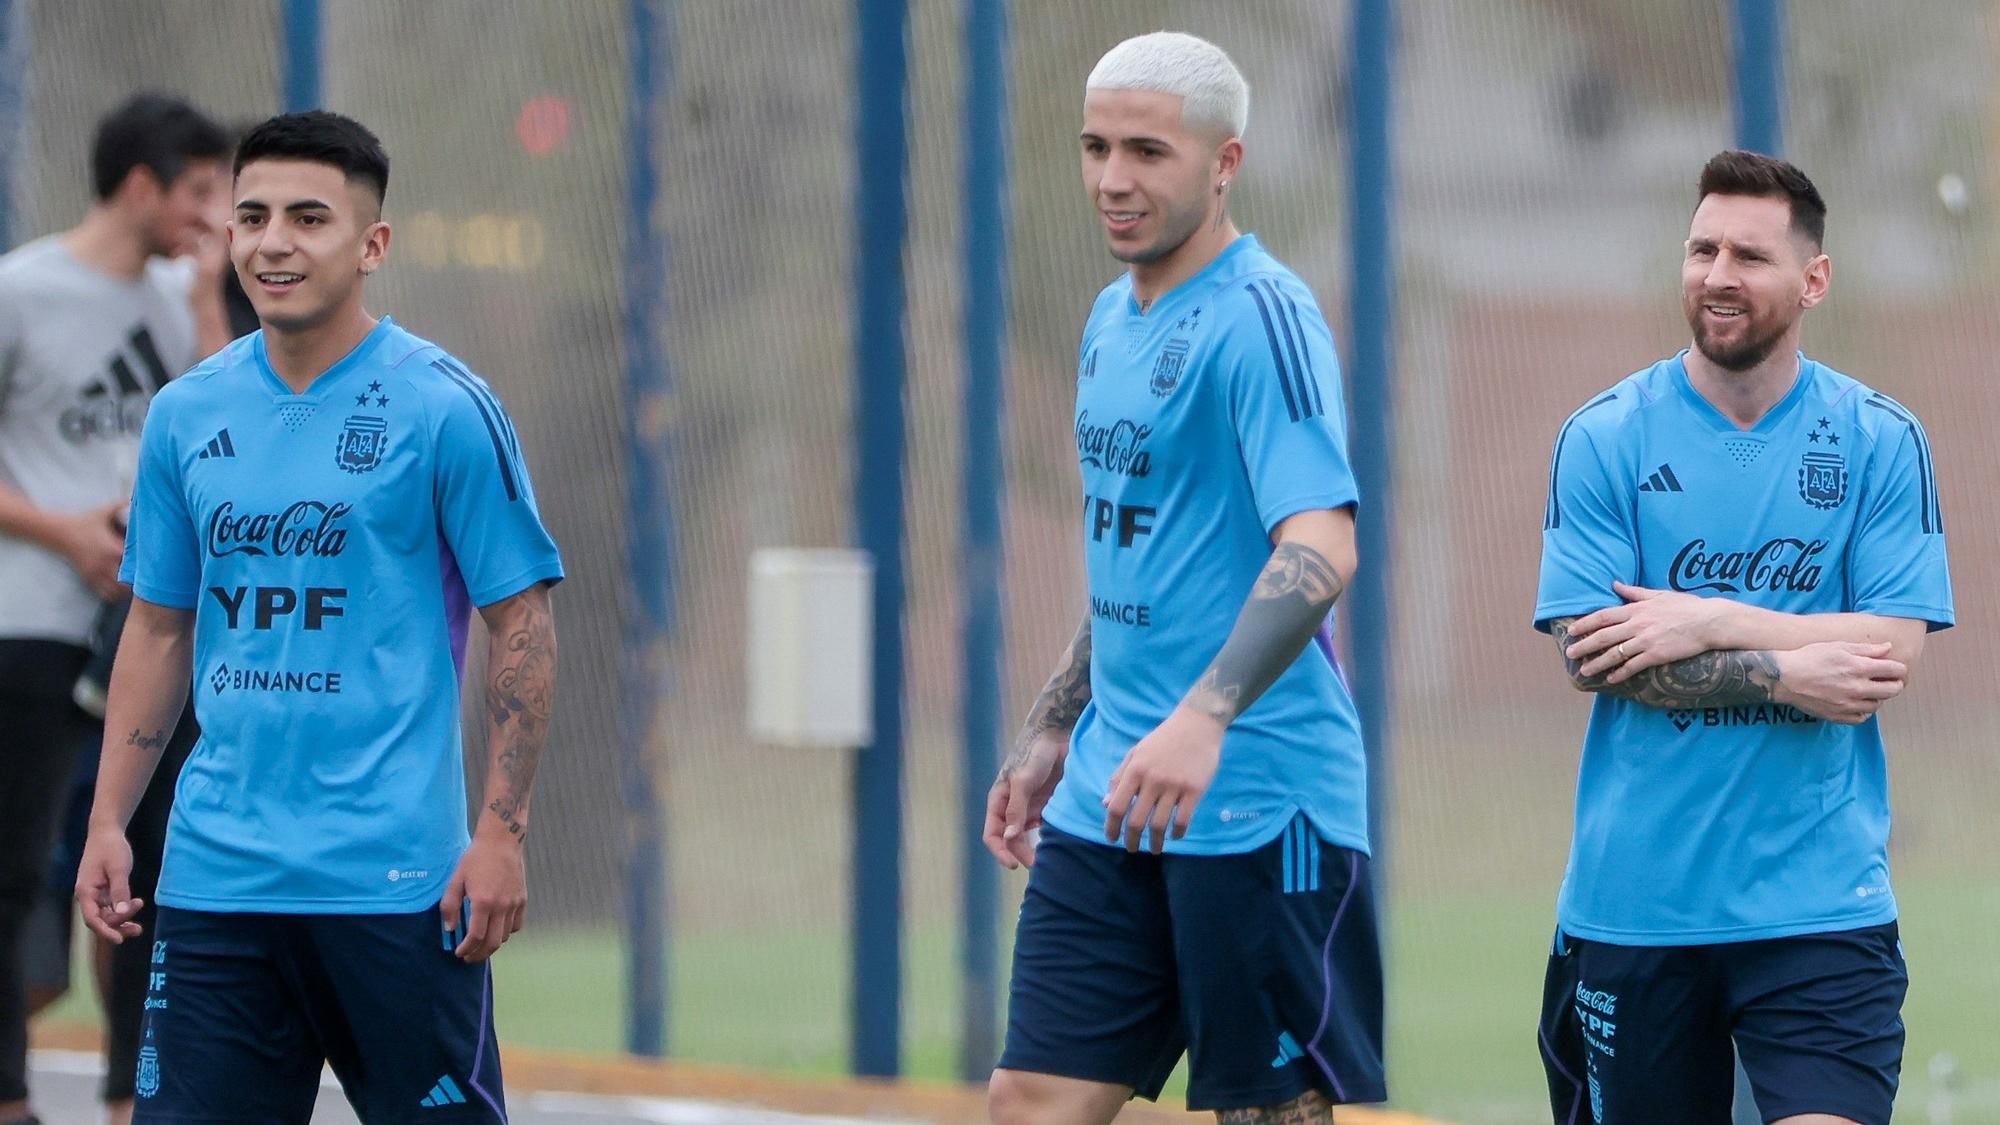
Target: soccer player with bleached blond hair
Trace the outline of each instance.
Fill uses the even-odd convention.
[[[1098,296],[1081,337],[1074,430],[1081,478],[1089,606],[1063,659],[1037,700],[990,794],[982,838],[1003,865],[1032,867],[1018,926],[1006,1045],[988,1092],[996,1123],[1108,1123],[1134,1094],[1154,1099],[1183,1053],[1192,1056],[1187,1103],[1228,1123],[1330,1121],[1332,1104],[1383,1100],[1382,987],[1369,869],[1365,763],[1355,708],[1334,659],[1329,613],[1355,569],[1355,485],[1346,457],[1338,365],[1331,334],[1308,286],[1230,220],[1229,186],[1243,165],[1249,87],[1223,50],[1192,36],[1164,32],[1125,41],[1106,54],[1086,81],[1080,149],[1084,186],[1123,273]]]

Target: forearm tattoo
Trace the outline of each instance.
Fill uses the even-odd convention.
[[[557,645],[551,610],[545,592],[521,596],[503,628],[489,636],[489,677],[486,698],[490,721],[489,752],[496,777],[489,779],[488,793],[499,792],[487,805],[512,836],[523,839],[534,776],[546,741],[556,681]]]
[[[1322,1093],[1314,1090],[1281,1105],[1217,1111],[1216,1116],[1219,1125],[1329,1125],[1333,1120],[1331,1104]]]
[[[1253,587],[1226,642],[1187,697],[1186,704],[1226,725],[1247,709],[1298,657],[1343,591],[1343,583],[1333,565],[1314,548],[1290,540],[1277,546]]]
[[[1569,630],[1575,618],[1552,620],[1550,629],[1571,678],[1584,690],[1610,694],[1658,708],[1683,709],[1735,706],[1771,701],[1780,677],[1776,656],[1769,651],[1735,650],[1709,652],[1643,670],[1621,683],[1608,683],[1609,670],[1587,678],[1580,673],[1584,660],[1570,659],[1566,650],[1572,642]]]
[[[136,727],[128,737],[127,744],[148,751],[158,751],[165,746],[171,732],[169,728],[160,729],[147,734]]]
[[[1074,636],[1057,670],[1033,703],[1030,712],[1002,769],[1001,778],[1005,778],[1028,759],[1032,745],[1039,736],[1047,732],[1068,730],[1074,727],[1091,697],[1090,672],[1092,639],[1090,618],[1086,615]]]

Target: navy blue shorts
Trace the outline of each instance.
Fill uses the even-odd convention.
[[[1598,1125],[1705,1125],[1730,1119],[1736,1055],[1740,1057],[1764,1121],[1810,1113],[1832,1114],[1868,1125],[1889,1125],[1905,1037],[1900,1012],[1909,981],[1896,926],[1892,923],[1863,929],[1748,942],[1676,947],[1621,946],[1572,938],[1558,932],[1547,974],[1539,1039],[1557,1125],[1594,1121]]]
[[[1360,853],[1325,843],[1300,816],[1273,843],[1241,856],[1138,855],[1043,828],[1018,923],[1003,1068],[1128,1086],[1148,1100],[1157,1096],[1184,1051],[1190,1054],[1189,1107],[1196,1109],[1240,1109],[1282,1104],[1316,1089],[1338,1104],[1384,1101],[1382,972],[1367,860]]]
[[[300,1123],[311,1120],[323,1061],[330,1064],[361,1121],[376,1123],[505,1122],[488,965],[464,963],[449,952],[437,910],[391,915],[296,915],[202,912],[163,907],[151,945],[153,961],[136,1077],[135,1123]]]

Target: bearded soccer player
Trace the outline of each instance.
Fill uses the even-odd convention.
[[[1086,82],[1080,150],[1084,185],[1114,254],[1129,269],[1098,296],[1082,334],[1075,427],[1083,490],[1089,610],[990,793],[983,839],[1003,865],[1032,867],[1018,929],[1005,1051],[990,1083],[989,1110],[998,1123],[1107,1123],[1134,1094],[1153,1099],[1184,1051],[1192,1056],[1188,1103],[1229,1123],[1328,1121],[1333,1103],[1383,1100],[1381,974],[1368,872],[1365,768],[1356,712],[1332,657],[1329,613],[1355,568],[1354,505],[1333,339],[1307,285],[1229,219],[1228,191],[1243,162],[1248,86],[1220,48],[1190,36],[1162,32],[1125,41],[1104,56]]]
[[[1822,247],[1826,207],[1813,183],[1789,162],[1732,150],[1703,168],[1682,271],[1682,299],[1694,346],[1629,377],[1583,406],[1559,432],[1552,461],[1536,625],[1554,636],[1574,685],[1596,695],[1584,743],[1572,851],[1560,898],[1540,1036],[1556,1122],[1576,1122],[1585,1106],[1600,1125],[1690,1125],[1729,1120],[1737,1055],[1765,1122],[1888,1125],[1905,1038],[1900,1013],[1907,982],[1886,855],[1889,810],[1878,709],[1901,692],[1930,632],[1954,623],[1941,511],[1926,434],[1908,407],[1800,353],[1801,318],[1826,297],[1833,269]]]
[[[331,1064],[362,1121],[505,1121],[486,959],[522,925],[531,785],[546,737],[557,654],[548,590],[564,572],[539,515],[516,433],[492,391],[447,352],[363,308],[364,280],[384,264],[391,232],[381,216],[389,163],[376,137],[353,119],[315,111],[275,118],[249,131],[237,149],[229,253],[263,326],[198,366],[159,395],[145,424],[123,573],[136,595],[113,671],[102,765],[76,896],[86,923],[110,940],[138,940],[123,831],[193,677],[202,737],[182,772],[162,871],[135,1121],[307,1122],[323,1060]],[[470,607],[485,620],[489,777],[468,837],[457,691]]]

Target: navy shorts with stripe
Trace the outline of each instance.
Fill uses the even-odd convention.
[[[1810,1113],[1837,1115],[1867,1125],[1889,1125],[1905,1040],[1900,1012],[1909,981],[1896,926],[1892,923],[1863,929],[1747,942],[1672,947],[1635,947],[1581,940],[1558,933],[1547,972],[1539,1040],[1557,1125],[1699,1125],[1730,1120],[1736,1056],[1740,1058],[1764,1122]]]
[[[359,1119],[370,1124],[506,1121],[488,965],[464,963],[449,950],[438,910],[386,915],[314,915],[199,912],[162,906],[151,942],[152,966],[136,1081],[135,1124],[308,1123],[312,1117],[323,1061],[331,1065]]]
[[[1003,1068],[1131,1086],[1139,1097],[1156,1098],[1184,1051],[1190,1056],[1189,1107],[1196,1109],[1238,1109],[1282,1104],[1317,1089],[1337,1104],[1384,1101],[1382,973],[1368,863],[1360,853],[1324,842],[1301,815],[1273,842],[1247,854],[1218,856],[1154,856],[1043,829],[1018,923]]]

